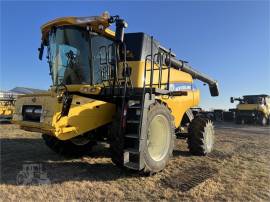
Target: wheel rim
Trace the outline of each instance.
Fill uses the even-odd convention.
[[[79,137],[72,138],[70,141],[74,144],[78,146],[83,146],[89,143],[91,141],[87,138],[82,136],[77,136]]]
[[[153,160],[158,161],[162,160],[166,155],[169,149],[170,137],[170,125],[166,117],[162,115],[156,115],[152,120],[149,126],[148,133],[147,146],[149,155],[150,155]]]
[[[213,147],[214,141],[214,128],[212,123],[210,122],[208,122],[205,127],[205,139],[204,137],[205,141],[206,151],[209,152],[211,152]]]
[[[262,122],[263,125],[266,125],[266,121],[267,122],[265,117],[263,117]]]

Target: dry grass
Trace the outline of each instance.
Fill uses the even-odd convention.
[[[174,155],[165,170],[153,176],[147,177],[131,172],[124,172],[120,170],[111,163],[107,147],[102,145],[96,148],[92,155],[79,159],[65,159],[56,155],[45,146],[40,138],[40,134],[21,131],[16,125],[1,125],[1,167],[0,200],[4,201],[25,200],[29,201],[44,200],[53,201],[57,200],[112,201],[121,201],[125,200],[134,201],[154,201],[158,200],[195,201],[270,201],[270,128],[265,128],[254,126],[238,126],[227,124],[217,126],[215,151],[206,157],[189,156],[185,141],[178,139]],[[29,163],[40,163],[52,183],[48,185],[41,185],[35,184],[23,186],[16,185],[16,176],[22,169],[22,165]]]

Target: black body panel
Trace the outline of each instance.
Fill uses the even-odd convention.
[[[146,56],[151,54],[151,37],[148,35],[144,33],[138,32],[140,33],[126,33],[124,39],[125,45],[126,43],[127,55],[127,60],[130,61],[136,61],[145,60]],[[154,54],[158,53],[159,49],[159,42],[155,40],[153,40],[153,54]]]

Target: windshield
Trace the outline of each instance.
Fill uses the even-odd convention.
[[[105,37],[95,35],[91,35],[85,30],[76,27],[66,26],[64,27],[60,27],[51,31],[49,36],[48,53],[48,58],[53,85],[66,84],[64,85],[75,84],[94,84],[102,82],[104,78],[104,68],[108,73],[108,67],[110,58],[114,57],[113,50],[113,42]]]
[[[55,29],[50,32],[49,41],[48,51],[49,63],[52,76],[53,83],[54,85],[63,84],[82,84],[90,82],[90,73],[89,69],[90,55],[88,39],[86,32],[72,27],[66,28],[61,27],[56,29]]]

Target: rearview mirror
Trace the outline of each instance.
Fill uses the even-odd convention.
[[[116,22],[116,28],[115,39],[118,43],[119,42],[123,43],[124,39],[124,28],[127,28],[128,25],[127,22],[126,22],[122,19],[117,19]]]

